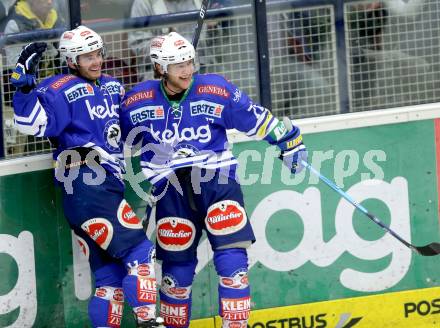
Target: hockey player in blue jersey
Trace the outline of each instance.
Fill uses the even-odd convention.
[[[104,53],[103,41],[97,33],[83,25],[72,30],[64,32],[60,39],[59,50],[66,60],[70,73],[49,77],[36,86],[35,76],[39,60],[46,47],[45,43],[31,43],[22,50],[10,81],[17,89],[13,99],[15,125],[20,132],[40,137],[49,137],[56,148],[54,155],[56,163],[55,175],[62,188],[64,213],[89,261],[95,280],[95,292],[89,303],[89,316],[93,327],[120,327],[125,298],[133,310],[138,327],[162,327],[156,317],[156,283],[154,267],[155,247],[146,237],[141,222],[124,198],[124,184],[122,178],[124,167],[119,119],[121,99],[125,90],[118,80],[101,73]]]
[[[250,289],[248,281],[248,261],[246,249],[255,239],[246,211],[240,186],[235,177],[237,162],[228,146],[226,129],[237,129],[247,135],[279,146],[283,160],[294,174],[302,169],[301,159],[307,160],[307,153],[299,129],[286,121],[287,125],[273,116],[269,110],[252,102],[245,93],[217,74],[194,74],[195,50],[191,43],[177,33],[173,32],[167,35],[154,38],[151,43],[150,54],[158,80],[142,82],[125,95],[121,111],[121,126],[123,137],[129,145],[141,143],[141,167],[146,177],[153,185],[152,195],[155,200],[156,237],[157,256],[162,262],[162,280],[160,290],[160,313],[167,327],[188,327],[191,315],[191,289],[197,262],[196,250],[203,230],[205,230],[214,254],[213,261],[219,277],[218,293],[219,297],[219,313],[223,321],[223,327],[247,327],[250,310]]]

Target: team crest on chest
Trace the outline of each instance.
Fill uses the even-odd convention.
[[[104,138],[107,148],[113,151],[119,151],[122,142],[121,141],[121,131],[118,119],[111,119],[106,123],[103,134],[104,134]]]

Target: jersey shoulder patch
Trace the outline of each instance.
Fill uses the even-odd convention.
[[[39,95],[48,101],[53,101],[61,95],[65,93],[61,91],[64,91],[69,86],[77,84],[80,80],[80,79],[74,75],[68,74],[70,75],[63,74],[59,74],[61,75],[56,75],[45,79],[40,83],[36,86],[35,90]]]
[[[213,96],[222,98],[229,99],[231,95],[231,85],[223,76],[215,74],[202,74],[198,75],[195,81],[195,91],[197,96]]]
[[[66,75],[59,75],[52,78],[49,87],[52,90],[56,90],[58,91],[62,89],[68,85],[72,83],[73,80],[77,80],[78,81],[80,80],[77,76],[70,74]]]
[[[159,91],[158,87],[151,83],[146,82],[139,85],[128,92],[125,96],[122,103],[122,107],[129,108],[135,106],[141,103],[147,102],[155,99],[157,94]]]

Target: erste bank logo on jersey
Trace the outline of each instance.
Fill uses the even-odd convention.
[[[93,87],[90,84],[86,83],[80,83],[75,85],[64,92],[69,103],[71,103],[77,100],[87,96],[93,96],[95,95]]]
[[[192,102],[190,103],[191,115],[192,116],[204,115],[216,118],[220,118],[223,110],[224,109],[224,105],[219,104],[207,101],[201,100],[202,101]]]
[[[163,119],[164,117],[164,111],[163,106],[145,106],[131,112],[130,115],[131,120],[133,124],[141,123],[142,122],[148,120],[156,120]]]

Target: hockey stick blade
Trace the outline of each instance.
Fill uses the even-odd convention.
[[[440,254],[440,243],[434,242],[427,245],[423,246],[416,247],[418,246],[413,246],[413,250],[414,248],[420,255],[425,256],[434,256]]]
[[[424,246],[416,246],[411,244],[401,237],[369,211],[364,207],[358,203],[334,183],[330,180],[324,176],[314,168],[306,161],[302,160],[301,162],[307,169],[318,177],[322,181],[328,186],[335,191],[350,203],[358,210],[367,216],[371,220],[406,246],[412,250],[423,256],[434,256],[440,254],[440,243],[434,242]]]

